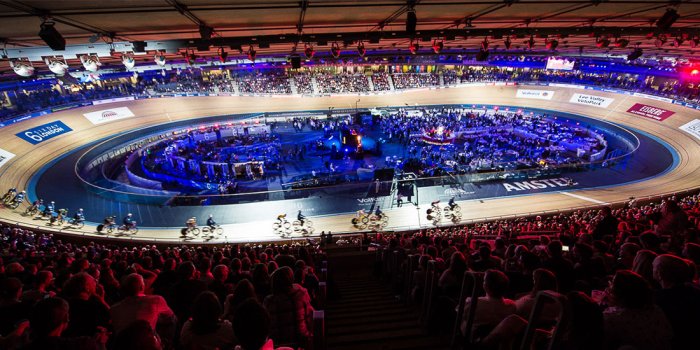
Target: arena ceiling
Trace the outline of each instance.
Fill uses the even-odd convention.
[[[369,55],[377,52],[407,54],[412,36],[426,52],[430,52],[433,39],[444,40],[444,52],[477,51],[486,37],[492,53],[504,52],[551,53],[545,46],[545,40],[556,40],[558,45],[554,53],[560,55],[598,55],[613,54],[626,55],[635,47],[643,48],[645,56],[662,55],[700,59],[700,1],[653,1],[599,0],[595,1],[521,0],[470,1],[448,0],[257,0],[230,1],[220,0],[108,0],[90,1],[68,0],[38,0],[4,1],[0,3],[0,38],[5,44],[5,57],[14,58],[35,47],[47,47],[38,34],[42,21],[51,20],[69,45],[76,45],[87,53],[99,43],[146,41],[146,52],[165,47],[170,58],[181,57],[181,53],[189,48],[201,56],[216,55],[220,47],[229,52],[229,57],[243,57],[251,43],[259,55],[291,53],[296,44],[300,53],[304,51],[304,44],[313,45],[318,53],[329,51],[335,41],[339,44],[345,54],[354,54],[358,41],[362,40]],[[657,22],[669,9],[677,11],[678,17],[669,29],[658,27]],[[407,32],[407,15],[411,7],[415,10],[417,26],[415,35]],[[201,28],[212,28],[211,40],[202,40]],[[630,42],[624,47],[616,47],[615,42],[621,38]],[[526,41],[533,35],[535,47],[528,49]],[[505,38],[511,38],[510,50],[506,50]],[[42,53],[62,55],[47,48]],[[606,39],[611,42],[607,45],[600,45]],[[110,61],[110,57],[100,57],[104,61]]]

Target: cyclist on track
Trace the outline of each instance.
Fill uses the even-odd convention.
[[[26,193],[25,191],[22,191],[16,195],[12,200],[12,204],[18,206],[23,203]]]
[[[206,225],[209,226],[210,230],[212,230],[212,231],[216,228],[217,224],[213,218],[213,216],[214,215],[210,214],[207,220]]]
[[[85,220],[84,212],[82,208],[81,208],[74,214],[73,219],[73,223],[76,224],[84,222]]]
[[[431,206],[436,207],[440,202],[439,198],[438,200],[436,200],[432,202],[431,201]]]
[[[364,209],[363,207],[362,209],[358,210],[357,213],[357,217],[360,218],[361,218],[367,215],[367,214]]]
[[[455,201],[455,197],[454,196],[449,200],[448,204],[450,208],[454,208],[456,205]]]
[[[10,199],[15,197],[16,193],[17,193],[16,188],[10,188],[2,198],[3,202],[9,201]]]
[[[301,226],[304,226],[304,224],[306,217],[303,215],[301,210],[299,210],[297,216],[297,220],[299,221]]]
[[[41,199],[36,199],[32,204],[30,208],[30,210],[36,210],[38,211],[43,204],[43,200]]]
[[[55,203],[56,202],[52,201],[44,208],[43,216],[50,217],[52,217],[54,212],[55,212]]]
[[[197,227],[197,218],[195,217],[191,217],[191,218],[187,220],[185,224],[187,229],[192,229]]]
[[[375,215],[379,218],[382,218],[384,214],[383,211],[381,211],[380,207],[377,207],[375,211]]]
[[[136,226],[136,222],[133,218],[133,217],[132,213],[128,213],[128,215],[123,219],[123,223],[125,227],[127,230],[132,228]]]

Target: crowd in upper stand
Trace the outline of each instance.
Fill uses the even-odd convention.
[[[398,253],[398,257],[419,256],[416,271],[407,271],[409,259],[393,263],[397,290],[410,290],[409,296],[418,303],[424,298],[429,261],[434,261],[438,277],[437,290],[433,291],[429,325],[449,329],[449,322],[455,319],[464,273],[468,271],[485,272],[483,287],[485,292],[476,305],[473,328],[466,329],[471,299],[464,300],[460,331],[465,336],[471,334],[479,349],[516,349],[529,321],[538,292],[547,290],[567,296],[565,306],[569,316],[558,331],[563,333],[558,349],[688,349],[697,347],[700,324],[700,196],[696,194],[641,205],[634,200],[618,209],[584,210],[549,216],[495,221],[459,227],[426,230],[414,233],[367,236],[365,241]],[[537,339],[545,343],[551,336],[560,310],[555,304],[546,304],[538,316]],[[414,276],[409,285],[406,279],[407,272]]]
[[[570,83],[619,88],[654,94],[690,102],[697,101],[700,91],[695,83],[680,84],[677,80],[615,73],[585,73],[578,71],[557,71],[538,69],[510,69],[498,67],[462,67],[458,70],[444,69],[439,72],[425,73],[346,72],[334,74],[326,71],[313,72],[309,71],[296,72],[279,69],[270,69],[254,71],[227,71],[215,74],[193,69],[180,70],[130,79],[106,79],[98,83],[70,84],[56,81],[56,86],[41,85],[35,88],[19,88],[7,91],[8,101],[3,102],[0,113],[2,119],[69,103],[135,95],[154,95],[172,93],[233,93],[237,91],[242,94],[290,94],[295,84],[297,94],[330,93],[370,93],[374,91],[387,91],[393,89],[399,90],[417,88],[447,86],[464,83],[497,81]],[[312,82],[316,80],[316,90]],[[371,79],[373,90],[369,84]]]
[[[306,347],[313,335],[311,316],[319,297],[319,281],[316,272],[325,258],[315,246],[279,246],[169,247],[143,246],[123,247],[89,243],[80,244],[63,242],[56,237],[19,228],[0,225],[0,348],[5,349],[232,349],[237,346],[246,350],[271,349],[282,345]]]

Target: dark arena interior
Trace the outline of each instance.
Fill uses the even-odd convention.
[[[700,1],[556,0],[270,0],[248,1],[186,0],[0,1],[0,349],[173,350],[343,350],[458,349],[671,350],[700,349],[700,156]]]

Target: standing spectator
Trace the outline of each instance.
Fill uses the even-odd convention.
[[[593,238],[597,240],[601,240],[605,236],[610,235],[614,236],[617,232],[618,224],[618,220],[612,214],[612,208],[608,206],[601,208],[599,213],[600,219],[596,225],[592,233]]]
[[[270,315],[271,320],[270,329],[270,335],[277,345],[293,345],[305,347],[312,335],[312,331],[311,322],[313,310],[308,293],[305,289],[297,284],[293,283],[294,277],[292,269],[286,266],[281,267],[272,274],[272,295],[267,296],[264,301],[264,306]]]
[[[178,273],[180,280],[171,288],[168,303],[173,310],[180,324],[189,319],[192,311],[192,306],[195,299],[200,293],[206,290],[206,284],[197,278],[197,272],[194,265],[190,260],[182,263],[178,268]]]

